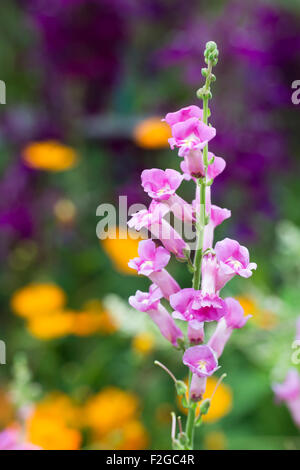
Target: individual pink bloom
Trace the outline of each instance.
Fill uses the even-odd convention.
[[[217,290],[223,288],[225,284],[233,278],[236,274],[248,279],[252,274],[252,270],[257,268],[256,263],[249,263],[249,252],[247,248],[240,245],[237,241],[227,238],[215,244],[215,249],[216,255],[220,266],[218,273]]]
[[[181,175],[178,171],[171,169],[166,169],[165,171],[161,169],[154,168],[149,170],[144,170],[141,175],[142,185],[144,189],[148,194],[151,198],[156,199],[162,201],[168,200],[176,191],[180,185],[183,179],[183,175]]]
[[[138,251],[139,257],[133,259],[129,261],[128,266],[138,271],[138,273],[149,277],[151,281],[159,287],[164,297],[168,299],[170,295],[179,291],[180,287],[173,277],[163,268],[167,265],[170,259],[170,254],[163,246],[156,246],[155,242],[150,239],[140,241],[139,244]]]
[[[11,428],[7,428],[0,432],[0,450],[41,450],[41,448],[28,442],[23,439],[19,430],[12,427]]]
[[[224,220],[228,219],[231,215],[231,211],[225,208],[221,208],[215,205],[211,205],[210,216],[209,223],[205,226],[204,235],[203,249],[204,251],[213,246],[214,231],[217,226],[221,224]]]
[[[205,345],[201,345],[197,346],[192,346],[186,350],[183,356],[183,363],[188,366],[192,373],[197,375],[199,377],[206,377],[210,376],[219,368],[217,359],[215,353],[209,346]]]
[[[165,121],[171,126],[179,122],[183,122],[193,117],[197,118],[200,120],[204,119],[203,118],[203,112],[198,106],[193,105],[186,107],[185,107],[176,112],[168,113],[162,121]]]
[[[148,209],[143,209],[133,214],[130,221],[128,221],[128,226],[131,228],[135,228],[135,230],[139,231],[143,228],[148,228],[151,232],[151,226],[157,224],[161,222],[163,218],[169,211],[168,207],[163,204],[156,201],[152,201]]]
[[[224,348],[232,333],[233,329],[238,329],[243,327],[251,316],[252,315],[244,316],[244,311],[242,307],[238,301],[232,298],[226,298],[225,301],[227,308],[227,312],[225,316],[219,321],[215,330],[208,343],[208,344],[215,352],[218,358],[223,352]]]
[[[161,333],[167,340],[171,342],[173,346],[178,347],[177,339],[183,339],[183,335],[182,331],[178,328],[173,319],[164,307],[161,305],[159,300],[163,296],[159,288],[153,284],[152,284],[150,288],[149,293],[138,291],[136,292],[135,296],[131,296],[129,299],[129,304],[134,308],[142,312],[146,312],[158,327]]]
[[[183,175],[172,169],[163,170],[154,168],[150,170],[144,170],[141,175],[143,187],[150,197],[158,201],[163,202],[169,207],[177,218],[189,222],[193,222],[194,220],[192,208],[189,204],[176,194],[176,191],[180,185],[183,179]]]
[[[201,291],[197,291],[192,288],[186,288],[170,296],[170,303],[174,311],[172,315],[174,318],[190,322],[194,321],[202,323],[201,322],[217,321],[226,314],[226,305],[223,299],[214,294],[208,294]],[[195,323],[192,323],[192,328]]]
[[[298,371],[292,368],[287,374],[284,383],[280,384],[278,383],[273,385],[272,387],[278,401],[284,401],[286,404],[296,425],[300,428],[300,377]]]
[[[185,121],[176,123],[172,127],[172,137],[168,140],[171,148],[178,147],[179,151],[178,155],[182,157],[188,154],[191,150],[202,149],[206,146],[208,142],[216,135],[216,130],[212,127],[208,126],[198,119],[193,117]]]
[[[192,177],[197,178],[205,176],[205,169],[203,159],[203,155],[201,150],[192,150],[184,156],[184,160],[181,162],[180,166],[186,180],[190,180]],[[208,151],[208,158],[209,162],[213,157],[214,159],[212,164],[208,165],[207,176],[209,179],[213,179],[223,172],[225,168],[226,164],[225,160],[223,158],[214,156],[214,154]]]
[[[192,376],[192,378],[189,392],[189,396],[191,400],[197,402],[201,400],[202,400],[204,394],[206,389],[206,385],[207,379],[206,377],[199,377],[195,372]]]
[[[194,320],[195,321],[190,321],[188,324],[188,333],[187,333],[189,341],[192,344],[198,344],[203,343],[204,339],[204,324],[203,322],[199,322]]]
[[[178,233],[163,217],[167,213],[169,212],[169,208],[164,204],[153,200],[148,210],[142,210],[132,215],[132,219],[127,223],[130,228],[134,228],[138,231],[143,228],[147,228],[155,238],[160,239],[165,248],[174,254],[177,258],[185,258],[184,250],[190,250],[187,244]]]

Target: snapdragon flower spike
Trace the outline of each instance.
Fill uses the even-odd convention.
[[[177,326],[172,318],[165,308],[161,305],[160,300],[163,296],[162,291],[155,285],[153,283],[150,287],[149,292],[142,292],[138,290],[135,295],[129,298],[129,304],[134,308],[142,312],[146,312],[156,324],[160,330],[161,333],[173,346],[178,347],[177,339],[183,339],[183,333]]]
[[[197,118],[200,120],[204,119],[203,118],[203,110],[199,108],[200,107],[194,105],[190,105],[190,106],[185,107],[175,112],[168,113],[162,121],[166,121],[169,126],[173,126],[175,124],[179,122],[183,122],[193,117]]]
[[[178,258],[185,258],[184,250],[190,251],[187,244],[168,222],[163,218],[169,211],[168,207],[161,203],[156,201],[152,201],[148,209],[141,210],[134,214],[128,224],[129,228],[135,228],[138,232],[143,228],[148,229],[154,237],[160,240],[167,250],[173,253]]]
[[[254,270],[258,267],[256,263],[250,263],[249,258],[249,252],[247,248],[240,245],[237,241],[227,238],[215,244],[215,250],[219,265],[217,285],[217,290],[222,289],[228,281],[229,281],[236,275],[246,278],[249,278],[252,274],[252,270]]]
[[[171,149],[178,147],[179,151],[178,156],[183,157],[188,154],[192,150],[200,150],[204,148],[211,139],[215,137],[217,131],[212,127],[207,125],[202,121],[195,117],[193,117],[185,121],[176,123],[172,127],[172,137],[168,139]]]
[[[149,239],[150,240],[143,240],[139,242],[138,251],[139,256],[129,261],[128,266],[133,269],[137,270],[138,274],[148,276],[150,280],[160,288],[162,293],[165,298],[169,299],[169,296],[179,291],[180,287],[173,277],[164,269],[169,262],[171,255],[163,246],[157,246],[153,240]]]
[[[208,248],[212,248],[213,244],[214,232],[215,228],[219,225],[225,220],[231,217],[231,211],[225,208],[221,208],[215,205],[211,205],[210,210],[210,214],[209,223],[205,227],[204,232],[203,251],[207,250]]]
[[[295,369],[290,369],[286,376],[285,380],[282,384],[276,383],[272,387],[278,402],[283,401],[285,402],[289,410],[296,425],[300,428],[300,377],[298,371]]]
[[[167,205],[178,219],[188,222],[193,222],[194,220],[192,208],[189,204],[176,194],[176,191],[180,185],[184,177],[178,171],[171,169],[162,170],[162,169],[153,168],[153,169],[143,171],[141,177],[143,187],[150,197]]]
[[[201,150],[191,150],[184,156],[184,160],[181,162],[180,167],[183,173],[183,177],[187,180],[194,178],[205,177],[205,168],[203,159],[203,155]],[[212,152],[208,152],[208,161],[214,160],[208,167],[207,172],[207,177],[210,179],[214,179],[223,172],[226,166],[226,163],[224,159],[220,157],[216,157]]]
[[[190,390],[190,397],[193,401],[197,401],[201,400],[205,391],[206,385],[206,381],[207,377],[212,375],[218,368],[218,362],[216,356],[214,352],[209,346],[205,345],[198,346],[192,346],[186,350],[183,356],[183,363],[188,366],[191,371],[193,375]]]
[[[252,315],[244,316],[244,311],[242,307],[238,301],[233,298],[226,298],[225,301],[227,308],[227,312],[225,316],[219,321],[215,330],[208,343],[208,344],[215,352],[218,358],[223,352],[224,348],[232,333],[233,329],[239,329],[243,327],[251,316]]]

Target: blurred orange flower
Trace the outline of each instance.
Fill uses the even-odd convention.
[[[55,172],[67,170],[74,167],[78,160],[77,153],[72,148],[53,140],[47,141],[31,142],[24,148],[22,154],[24,163],[33,169],[45,170]]]
[[[43,340],[47,340],[62,337],[69,334],[73,333],[74,319],[74,315],[77,314],[73,311],[65,310],[63,311],[57,311],[50,314],[31,318],[28,322],[27,327],[31,334],[37,338]]]
[[[79,450],[81,443],[81,433],[76,429],[79,419],[79,410],[68,396],[58,392],[50,395],[36,405],[35,410],[26,423],[27,435],[28,440],[46,450]]]
[[[143,148],[151,149],[155,149],[164,148],[169,146],[168,140],[171,136],[171,130],[168,124],[164,122],[162,122],[160,117],[152,117],[142,121],[135,127],[133,136],[135,143],[139,146]]]
[[[249,321],[251,321],[257,326],[263,329],[269,330],[275,327],[278,322],[278,320],[275,314],[268,310],[261,308],[258,304],[256,300],[247,295],[241,296],[236,298],[240,303],[244,309],[245,315],[252,315]]]
[[[143,238],[134,239],[129,236],[130,232],[120,228],[112,229],[108,234],[108,238],[101,240],[101,244],[104,250],[112,261],[116,270],[122,273],[136,276],[138,272],[128,267],[129,260],[133,258],[138,256],[138,247],[139,241]]]
[[[152,334],[147,332],[141,332],[136,335],[133,339],[132,343],[132,347],[134,351],[142,355],[147,355],[153,351],[155,343],[154,338]]]
[[[16,291],[12,297],[11,302],[11,309],[18,315],[24,317],[31,318],[37,315],[46,315],[53,311],[62,309],[66,302],[66,296],[63,290],[57,285],[50,283],[38,283],[34,284],[30,284]]]

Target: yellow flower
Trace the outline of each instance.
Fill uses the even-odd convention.
[[[76,429],[79,421],[79,410],[68,396],[59,392],[54,392],[37,404],[33,413],[27,421],[26,426],[28,440],[46,450],[76,450],[80,448],[81,440],[81,433]]]
[[[47,315],[51,312],[61,309],[65,304],[66,298],[64,291],[59,287],[54,284],[46,283],[40,283],[38,284],[30,284],[16,291],[11,300],[11,306],[13,311],[18,315],[24,317],[31,318],[37,315]]]
[[[212,423],[218,421],[230,412],[232,408],[232,392],[229,386],[221,383],[218,387],[216,392],[213,397],[208,413],[201,418],[205,422]],[[212,394],[215,389],[218,379],[214,377],[208,377],[207,381],[206,390],[203,399],[210,398]],[[179,401],[179,405],[186,415],[187,409],[181,406],[181,401]],[[201,402],[199,402],[196,413],[199,414],[200,406]]]
[[[65,336],[73,332],[74,320],[75,311],[64,310],[66,311],[57,311],[49,314],[36,317],[30,318],[28,322],[27,327],[31,334],[37,338],[43,340],[48,340]]]
[[[116,329],[108,313],[104,311],[98,314],[91,312],[83,312],[75,313],[73,317],[73,325],[72,330],[73,334],[80,336],[86,336],[91,335],[98,332],[106,333],[113,333]]]
[[[122,273],[132,275],[137,275],[137,272],[133,269],[129,268],[128,265],[129,260],[133,258],[138,256],[138,247],[139,241],[143,238],[135,239],[129,237],[130,231],[126,234],[126,230],[117,228],[112,230],[109,234],[108,238],[101,240],[101,244],[104,250],[112,261],[116,270]],[[114,236],[116,232],[116,236]]]
[[[59,171],[63,171],[74,167],[78,159],[77,153],[73,149],[54,140],[48,140],[50,141],[30,142],[23,150],[23,161],[30,167],[35,169],[44,170],[55,172]]]
[[[244,309],[245,315],[252,315],[249,321],[251,321],[257,326],[263,329],[269,330],[275,327],[278,322],[276,315],[270,311],[262,308],[258,305],[257,301],[249,296],[245,295],[237,298],[240,303]]]
[[[147,332],[141,332],[143,333],[138,333],[133,339],[132,344],[133,350],[138,353],[143,355],[147,355],[153,351],[155,342],[152,334]]]
[[[121,438],[119,443],[116,447],[116,450],[141,450],[147,448],[148,438],[147,433],[143,425],[139,420],[133,420],[126,423],[123,428],[121,434]]]
[[[107,387],[97,394],[91,397],[87,402],[85,406],[84,414],[86,425],[92,429],[95,437],[100,439],[107,434],[114,430],[122,428],[123,425],[133,419],[135,419],[139,404],[137,397],[133,394],[114,387]]]
[[[206,433],[204,439],[204,448],[208,450],[225,450],[227,446],[227,444],[226,437],[224,433],[219,431],[214,431],[212,432]]]
[[[162,122],[160,117],[152,117],[141,121],[143,122],[138,123],[134,130],[134,134],[133,135],[135,143],[139,146],[143,148],[152,149],[156,149],[168,147],[168,140],[171,136],[171,130],[168,124],[164,122]]]

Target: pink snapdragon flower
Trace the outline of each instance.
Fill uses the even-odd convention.
[[[212,248],[213,244],[214,232],[215,228],[219,225],[225,220],[231,217],[231,211],[225,208],[221,208],[215,205],[211,205],[210,212],[210,216],[209,223],[205,227],[204,232],[203,251],[207,250],[208,248]]]
[[[165,308],[161,305],[160,300],[163,296],[162,292],[156,285],[151,284],[149,292],[142,292],[138,290],[134,296],[129,297],[129,304],[134,308],[142,312],[146,312],[158,327],[161,333],[167,340],[171,342],[173,346],[178,347],[177,339],[183,339],[183,333],[177,326],[172,318]]]
[[[242,307],[238,301],[233,298],[226,298],[225,301],[227,308],[227,314],[219,321],[215,330],[208,343],[208,344],[215,352],[218,358],[223,352],[224,348],[232,333],[234,329],[239,329],[243,327],[251,316],[252,315],[244,316],[244,311]]]
[[[28,442],[23,439],[19,430],[13,427],[9,427],[11,428],[7,428],[0,432],[0,450],[42,450],[41,448]]]
[[[257,268],[257,263],[249,263],[249,252],[247,248],[240,245],[237,241],[228,238],[216,243],[215,248],[216,255],[219,263],[218,279],[217,284],[217,291],[224,287],[226,283],[232,279],[236,275],[240,275],[241,277],[248,278],[252,275],[252,270]]]
[[[138,274],[148,276],[150,280],[160,288],[162,293],[165,298],[169,299],[169,296],[179,291],[180,287],[173,277],[164,269],[171,257],[170,253],[162,246],[157,246],[153,240],[149,239],[150,240],[143,240],[139,242],[138,251],[139,256],[129,261],[128,266],[133,269],[137,270]]]
[[[290,369],[286,376],[285,381],[281,384],[277,383],[273,384],[273,390],[275,394],[277,401],[284,401],[286,404],[289,410],[296,425],[300,428],[300,377],[298,371],[295,369]]]
[[[141,177],[143,187],[150,197],[167,205],[177,218],[189,222],[193,222],[194,220],[192,208],[189,204],[176,194],[176,191],[180,185],[184,177],[178,171],[171,169],[167,169],[165,170],[153,168],[153,169],[143,171]]]
[[[181,162],[180,166],[186,180],[197,177],[205,177],[205,169],[204,165],[203,156],[201,150],[192,150],[184,156],[184,160]],[[213,179],[223,172],[226,166],[226,162],[223,158],[214,156],[214,154],[208,151],[208,161],[214,159],[212,163],[208,166],[207,171],[207,176],[209,179]]]
[[[165,248],[174,254],[178,258],[185,258],[184,250],[190,251],[188,245],[176,231],[163,217],[170,210],[165,205],[156,201],[152,201],[148,210],[145,209],[133,214],[131,219],[128,223],[129,228],[134,228],[138,231],[143,228],[147,228],[155,238],[160,239]]]
[[[196,117],[193,117],[185,121],[176,123],[172,127],[172,137],[168,139],[171,149],[178,147],[179,151],[178,155],[182,157],[186,155],[192,150],[203,149],[211,139],[215,137],[216,133],[215,129],[205,124]]]
[[[205,345],[198,346],[192,346],[186,350],[183,356],[183,363],[188,366],[192,373],[193,374],[192,379],[190,391],[190,398],[195,401],[201,400],[205,391],[206,385],[206,381],[207,377],[212,375],[218,368],[218,362],[216,356],[214,352],[209,346]]]
[[[194,105],[190,105],[190,106],[185,107],[176,112],[168,113],[162,121],[166,121],[168,125],[172,127],[173,125],[178,123],[179,122],[183,122],[193,117],[197,118],[200,120],[204,119],[203,118],[203,110],[199,108],[200,107]]]

